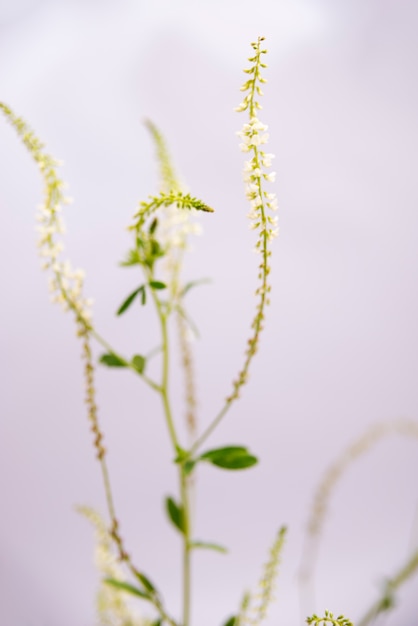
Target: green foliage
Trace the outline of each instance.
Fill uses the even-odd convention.
[[[133,572],[135,576],[147,591],[152,594],[158,594],[154,585],[147,576],[141,572],[140,572],[135,569],[134,572]]]
[[[139,374],[143,374],[146,364],[146,360],[144,356],[140,355],[135,355],[132,359],[131,364],[132,362],[132,365],[136,370]]]
[[[115,354],[111,353],[100,355],[99,362],[109,367],[128,367],[128,363],[120,357]]]
[[[127,582],[123,581],[116,580],[111,578],[107,578],[103,580],[106,584],[111,586],[117,589],[142,598],[145,599],[149,599],[150,595],[146,592],[139,589],[133,585]]]
[[[177,504],[172,497],[167,497],[165,501],[167,515],[172,523],[181,533],[185,534],[185,527],[184,510],[182,506]]]
[[[191,548],[201,548],[215,551],[221,553],[226,554],[228,551],[225,547],[218,544],[207,542],[197,541],[193,541],[189,544]]]
[[[149,282],[149,286],[153,289],[158,290],[162,290],[167,288],[167,285],[164,283],[160,281],[157,281],[153,280]]]
[[[134,290],[123,302],[117,311],[117,315],[119,316],[125,312],[131,305],[140,292],[144,292],[144,285],[141,285],[141,286]]]
[[[237,446],[228,446],[220,448],[209,450],[199,456],[197,460],[206,461],[222,469],[235,470],[245,469],[254,466],[259,461],[256,457],[249,453],[247,447]]]
[[[120,262],[119,265],[122,267],[128,267],[140,264],[140,258],[137,249],[133,249],[128,251],[125,261]]]
[[[222,625],[225,626],[239,626],[238,621],[237,623],[237,618],[236,616],[232,616]]]
[[[170,160],[162,135],[150,121],[146,123],[154,139],[161,172],[161,192],[141,202],[130,226],[134,241],[125,259],[119,265],[142,270],[144,282],[126,297],[115,314],[122,316],[137,299],[145,306],[147,299],[147,290],[159,321],[160,330],[161,374],[157,383],[144,374],[149,357],[136,354],[127,362],[97,333],[91,320],[90,301],[83,296],[83,272],[61,261],[62,243],[55,237],[65,231],[60,215],[62,205],[69,201],[63,194],[64,183],[56,173],[57,161],[44,152],[44,147],[27,125],[4,104],[0,103],[0,109],[15,129],[40,170],[44,181],[44,200],[38,215],[40,238],[38,242],[44,268],[50,272],[50,286],[53,299],[75,314],[78,335],[82,338],[88,414],[102,473],[109,516],[109,524],[102,523],[91,511],[88,516],[100,531],[100,547],[104,587],[149,601],[158,615],[157,619],[142,621],[148,626],[190,626],[190,553],[195,549],[206,549],[225,553],[226,549],[218,544],[191,539],[192,516],[191,495],[194,484],[192,473],[198,463],[205,462],[226,470],[248,469],[258,463],[258,459],[243,446],[225,446],[198,453],[202,445],[221,421],[247,381],[251,362],[257,351],[270,291],[270,241],[278,234],[277,219],[268,213],[277,209],[275,194],[264,191],[264,181],[274,182],[275,173],[266,173],[273,157],[261,148],[267,141],[266,127],[257,117],[260,105],[257,99],[262,93],[260,84],[266,82],[260,71],[267,66],[262,61],[264,53],[262,36],[252,46],[254,53],[250,58],[251,67],[244,70],[247,75],[242,91],[247,92],[237,110],[249,112],[240,135],[242,142],[240,146],[247,156],[244,173],[245,193],[251,207],[250,220],[257,233],[256,250],[260,253],[256,308],[242,366],[232,384],[232,389],[223,406],[200,437],[186,448],[180,447],[178,430],[169,399],[170,362],[171,358],[168,319],[173,311],[182,323],[185,319],[191,328],[195,328],[184,309],[182,299],[194,287],[209,280],[196,280],[183,284],[180,274],[182,255],[186,248],[185,230],[180,238],[166,235],[172,225],[168,223],[173,208],[183,211],[214,212],[209,205],[181,189]],[[146,575],[136,569],[122,539],[116,514],[100,429],[98,425],[93,374],[94,370],[89,340],[94,337],[107,352],[100,356],[99,363],[114,368],[129,368],[140,374],[143,381],[159,394],[179,476],[179,501],[167,496],[164,506],[169,520],[181,536],[183,555],[183,615],[180,623],[169,616],[154,585]],[[245,595],[238,614],[229,618],[223,626],[257,626],[264,620],[271,601],[286,532],[283,526],[278,532],[263,570],[257,593]],[[366,626],[379,614],[393,608],[397,589],[418,570],[418,553],[414,553],[400,571],[386,583],[381,597],[357,626]],[[326,611],[323,618],[315,614],[305,620],[309,625],[353,626],[352,622],[343,616]],[[319,495],[316,520],[320,522],[329,489],[341,473],[341,464],[333,468],[334,472]],[[123,600],[117,607],[118,616],[123,615],[123,626],[134,626]],[[190,365],[190,354],[186,350],[182,365],[186,371]],[[133,576],[138,584],[134,585],[124,580],[125,574]],[[156,292],[167,290],[162,301]]]

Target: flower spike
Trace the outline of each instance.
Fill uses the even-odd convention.
[[[241,140],[240,149],[245,153],[249,153],[250,159],[245,161],[243,174],[246,197],[250,204],[250,211],[248,215],[251,223],[249,227],[257,232],[258,236],[255,246],[255,251],[261,254],[258,277],[260,282],[256,292],[258,299],[256,314],[252,323],[253,334],[249,340],[244,364],[233,385],[233,391],[226,401],[229,403],[238,397],[240,387],[247,381],[249,365],[258,348],[259,337],[263,327],[265,305],[269,304],[268,294],[271,288],[267,281],[270,271],[269,259],[271,254],[269,247],[271,240],[278,235],[278,218],[269,213],[277,210],[277,200],[275,194],[264,190],[265,182],[274,182],[276,173],[266,171],[271,165],[274,155],[264,151],[263,147],[268,141],[267,126],[260,121],[257,113],[261,106],[256,97],[263,95],[259,84],[267,82],[261,75],[261,69],[267,67],[261,60],[267,51],[261,47],[264,37],[259,37],[257,41],[251,44],[255,54],[249,58],[251,67],[243,71],[250,76],[241,87],[241,91],[247,92],[243,100],[235,110],[239,112],[248,111],[249,119],[243,126],[242,130],[237,133]]]

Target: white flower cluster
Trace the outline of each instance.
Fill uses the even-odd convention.
[[[267,126],[260,121],[257,116],[257,111],[261,106],[254,96],[263,94],[257,82],[267,82],[260,74],[260,69],[267,66],[261,62],[261,55],[267,52],[261,49],[261,43],[264,38],[259,38],[257,42],[251,44],[255,52],[254,56],[248,59],[253,63],[252,67],[243,71],[251,76],[240,89],[248,92],[241,104],[235,110],[244,111],[248,109],[250,119],[237,134],[241,138],[240,149],[246,153],[252,153],[252,158],[244,163],[244,172],[245,192],[252,208],[248,216],[251,221],[251,228],[259,231],[259,239],[256,244],[256,250],[261,252],[264,248],[263,243],[274,238],[278,235],[278,217],[267,214],[267,209],[274,211],[278,209],[276,194],[263,190],[263,181],[274,182],[276,173],[264,171],[271,167],[274,155],[266,152],[260,148],[268,142],[269,136],[266,132]]]
[[[56,240],[57,236],[64,233],[65,229],[61,214],[61,205],[71,201],[63,195],[64,182],[57,177],[56,169],[61,163],[43,151],[44,146],[22,118],[16,116],[8,106],[0,102],[0,109],[15,129],[34,160],[38,165],[45,184],[44,193],[44,203],[39,207],[36,218],[39,223],[37,230],[39,234],[38,245],[40,255],[42,259],[42,268],[53,272],[49,284],[52,300],[61,304],[65,310],[71,310],[75,313],[79,334],[83,334],[89,327],[91,301],[84,298],[82,292],[84,277],[82,270],[73,270],[69,262],[64,262],[59,259],[64,247],[62,242]]]
[[[181,262],[181,257],[184,251],[188,250],[188,235],[199,235],[203,232],[200,224],[193,222],[192,219],[191,211],[181,211],[174,203],[167,206],[163,206],[163,217],[160,228],[160,237],[163,248],[167,251],[166,268],[168,274],[179,274]],[[179,181],[174,170],[166,144],[165,139],[158,129],[150,120],[146,120],[145,124],[150,132],[156,146],[157,158],[160,167],[161,181],[161,185],[160,192],[165,194],[176,193],[181,193],[186,194],[187,190]]]
[[[69,261],[62,261],[60,257],[64,247],[62,241],[57,241],[57,236],[65,233],[65,226],[61,214],[61,203],[69,203],[71,199],[63,197],[60,188],[64,185],[55,176],[47,178],[46,199],[44,204],[38,207],[36,219],[39,223],[36,229],[39,236],[37,244],[42,261],[41,265],[43,269],[50,270],[52,274],[49,279],[49,289],[52,301],[60,304],[65,311],[72,310],[76,316],[76,320],[80,326],[85,328],[89,326],[92,317],[91,308],[93,301],[84,297],[83,292],[85,273],[80,269],[73,269]],[[40,163],[41,172],[43,169]]]
[[[202,231],[201,225],[197,223],[192,222],[191,217],[191,211],[179,210],[174,204],[164,208],[164,218],[161,225],[161,241],[164,248],[168,251],[175,249],[187,250],[187,239],[189,235],[200,235]]]
[[[111,626],[144,626],[149,624],[148,620],[144,620],[135,613],[133,611],[123,595],[120,591],[102,581],[97,596],[97,608],[101,624]],[[101,516],[95,510],[88,507],[77,507],[78,512],[85,516],[95,526],[95,537],[96,541],[95,558],[95,564],[101,574],[106,578],[122,580],[126,577],[112,548],[112,541],[105,523]]]

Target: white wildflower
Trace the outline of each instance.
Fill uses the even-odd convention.
[[[241,89],[249,93],[236,110],[243,111],[248,109],[250,118],[237,133],[241,140],[240,149],[245,152],[252,152],[252,158],[245,161],[243,172],[246,198],[250,201],[252,209],[248,215],[252,223],[251,228],[259,231],[259,236],[267,241],[278,235],[277,220],[270,218],[267,214],[267,210],[277,211],[277,201],[274,193],[262,191],[261,181],[274,182],[276,174],[265,170],[271,166],[274,155],[263,151],[258,148],[268,142],[269,135],[265,131],[269,127],[258,119],[257,111],[261,108],[255,98],[255,94],[263,95],[256,82],[265,82],[260,75],[260,69],[266,66],[261,61],[261,56],[265,51],[260,49],[261,38],[253,47],[256,54],[249,60],[255,65],[245,73],[253,76],[245,82]],[[258,252],[262,248],[261,243],[256,246]]]

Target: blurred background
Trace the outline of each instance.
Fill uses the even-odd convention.
[[[153,146],[142,120],[149,116],[165,135],[180,176],[192,193],[214,207],[217,213],[200,217],[204,235],[195,239],[185,272],[188,279],[210,277],[212,282],[189,293],[188,306],[202,337],[194,343],[199,401],[199,426],[202,430],[219,409],[240,366],[253,313],[257,263],[242,184],[243,159],[236,135],[246,117],[232,111],[238,103],[251,41],[264,34],[269,54],[262,120],[270,126],[269,152],[275,152],[281,233],[274,243],[271,304],[260,350],[241,398],[211,440],[211,446],[233,443],[247,445],[262,459],[257,468],[235,474],[203,466],[197,477],[196,537],[228,545],[230,554],[195,553],[194,624],[216,626],[236,611],[244,589],[254,589],[277,528],[284,523],[290,528],[268,624],[300,625],[297,574],[312,495],[325,469],[367,428],[378,421],[417,417],[418,316],[417,279],[418,190],[415,175],[418,139],[417,29],[418,4],[412,0],[276,0],[246,1],[0,0],[0,98],[31,124],[52,154],[64,161],[63,175],[76,202],[65,210],[67,256],[87,273],[86,292],[95,298],[94,314],[98,330],[123,353],[145,352],[156,344],[157,330],[148,310],[132,309],[119,320],[114,312],[137,283],[135,270],[117,267],[130,244],[127,228],[138,201],[157,191],[158,179]],[[0,120],[2,244],[0,248],[2,377],[0,437],[0,622],[8,626],[94,626],[94,595],[100,578],[93,565],[93,529],[74,510],[74,504],[90,504],[105,513],[104,495],[85,414],[80,352],[71,317],[50,304],[35,248],[34,209],[41,199],[42,185],[37,170],[7,122]],[[379,595],[383,581],[394,573],[418,544],[417,441],[387,437],[347,471],[331,499],[316,572],[316,599],[308,611],[334,610],[356,620]],[[97,369],[98,400],[122,533],[138,567],[159,584],[173,613],[179,612],[180,541],[165,519],[162,497],[177,494],[176,476],[157,398],[129,372]],[[417,577],[403,586],[398,607],[384,622],[387,626],[414,626],[418,617]],[[184,419],[181,379],[175,374],[172,385],[179,424]],[[179,353],[173,353],[173,368],[178,369]]]

